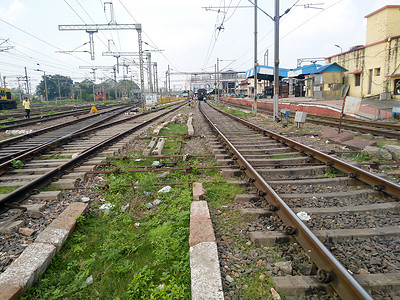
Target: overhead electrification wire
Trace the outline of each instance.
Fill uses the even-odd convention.
[[[41,42],[46,44],[58,50],[63,51],[60,48],[54,45],[53,45],[46,41],[16,26],[0,18],[0,22],[1,21],[10,26],[32,37],[40,41]],[[77,59],[86,63],[88,63],[88,62],[76,56],[69,53],[66,53],[69,55]],[[34,51],[40,53],[39,51],[33,50]],[[47,56],[49,56],[46,54],[42,54]],[[29,49],[30,48],[25,47],[25,48]],[[14,43],[16,44],[15,41]],[[30,50],[32,50],[31,48]]]
[[[289,35],[300,28],[307,23],[316,17],[320,14],[324,12],[334,6],[343,1],[344,0],[340,0],[325,8],[325,9],[320,11],[316,14],[311,17],[284,35],[279,38],[279,40],[281,40]],[[274,45],[273,44],[272,42],[271,44],[259,52],[259,54],[262,53]],[[248,61],[245,61],[245,62],[238,66],[239,67],[240,67],[248,63]],[[293,7],[298,1],[292,6]],[[245,54],[240,57],[240,58],[244,56]]]
[[[157,47],[157,46],[147,33],[142,29],[142,31],[151,42],[154,46],[154,48],[161,52],[160,53],[168,62],[175,70],[179,70],[178,69],[168,58],[163,52],[162,53],[159,47]],[[139,23],[133,16],[123,3],[122,0],[119,0],[120,4],[123,6],[126,11],[131,17],[134,21],[134,22]]]

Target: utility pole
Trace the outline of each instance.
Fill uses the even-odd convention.
[[[220,77],[219,74],[219,58],[217,58],[217,102],[220,102],[219,91],[219,84],[220,86],[219,77]]]
[[[61,102],[61,92],[60,85],[60,81],[58,78],[58,83],[59,97],[59,98]],[[56,106],[57,104],[57,98],[56,100]]]
[[[45,71],[42,72],[44,72],[44,76],[45,90],[46,102],[48,102],[48,95],[47,80]]]
[[[115,88],[115,100],[117,100],[117,82],[116,73],[116,69],[114,66],[113,70],[114,74]]]
[[[258,84],[257,71],[258,67],[257,56],[257,11],[258,7],[257,4],[257,0],[255,0],[254,3],[255,3],[254,8],[254,114],[257,114],[257,101],[258,87],[257,89]]]
[[[155,62],[153,63],[154,73],[153,71],[154,77],[154,89],[157,94],[158,92],[158,79],[157,62]]]
[[[26,88],[28,96],[28,99],[30,99],[30,95],[29,84],[27,72],[27,68],[25,66],[25,72]]]
[[[215,63],[214,68],[215,75],[214,80],[215,78],[214,83],[214,88],[215,86],[214,90],[214,93],[216,93],[217,87],[217,63],[216,65]]]
[[[4,88],[7,88],[6,83],[6,76],[3,76],[4,86]]]
[[[275,0],[275,7],[274,28],[274,92],[273,113],[273,118],[278,121],[278,109],[279,87],[279,21],[280,17],[279,12],[279,0]]]
[[[169,95],[171,90],[170,83],[170,67],[168,64],[168,79],[167,77],[168,85],[168,93]]]

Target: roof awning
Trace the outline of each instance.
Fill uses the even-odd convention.
[[[399,77],[400,75],[400,73],[391,75],[384,76],[387,77]]]
[[[362,73],[361,69],[360,71],[349,72],[348,74],[361,74]]]

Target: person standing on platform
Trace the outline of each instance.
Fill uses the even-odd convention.
[[[22,105],[25,110],[26,116],[25,114],[25,119],[30,118],[30,105],[31,105],[29,100],[28,97],[25,97],[23,103],[22,101]]]

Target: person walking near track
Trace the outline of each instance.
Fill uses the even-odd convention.
[[[25,114],[25,119],[30,118],[30,105],[31,105],[29,100],[28,97],[25,97],[23,103],[22,101],[22,105],[25,110],[26,116]]]

